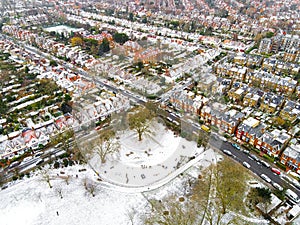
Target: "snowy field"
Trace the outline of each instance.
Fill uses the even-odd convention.
[[[163,198],[173,193],[177,196],[184,196],[187,192],[188,180],[192,178],[196,179],[201,172],[200,168],[205,168],[212,162],[216,162],[222,158],[211,150],[207,150],[202,155],[202,159],[184,173],[171,180],[166,184],[152,191],[131,193],[125,192],[119,187],[113,186],[97,180],[97,176],[88,166],[76,165],[71,167],[56,169],[48,169],[46,165],[44,169],[49,176],[52,188],[50,188],[43,175],[38,171],[32,174],[32,178],[25,178],[15,183],[11,183],[7,189],[0,191],[1,204],[0,205],[0,217],[1,225],[55,225],[59,224],[70,225],[92,225],[96,224],[103,225],[128,225],[133,224],[138,225],[142,225],[141,217],[146,215],[151,209],[148,200],[154,198],[158,200]],[[268,224],[267,221],[260,219],[245,218],[251,224]],[[84,183],[93,184],[95,188],[94,198],[90,192],[85,189]],[[68,185],[64,178],[69,175]],[[87,170],[79,173],[79,169],[85,169]]]
[[[198,156],[203,152],[203,148],[197,148],[196,143],[194,142],[190,142],[180,137],[175,137],[172,131],[166,129],[162,124],[155,122],[152,129],[155,130],[155,134],[150,134],[141,141],[139,141],[136,133],[132,131],[127,131],[119,135],[121,148],[120,152],[105,163],[106,164],[101,165],[100,159],[97,155],[91,160],[90,164],[100,175],[103,180],[125,187],[149,187],[154,184],[170,175],[188,162],[190,157],[194,157]]]
[[[59,25],[59,26],[50,27],[46,28],[43,29],[48,32],[54,31],[61,34],[62,32],[67,31],[69,33],[73,31],[74,32],[80,31],[81,29],[74,28],[63,25]]]
[[[96,224],[103,225],[142,225],[142,217],[148,214],[151,209],[149,199],[161,199],[173,193],[177,196],[185,196],[189,192],[190,179],[197,179],[202,169],[223,158],[210,149],[205,151],[201,148],[197,148],[196,143],[175,136],[161,124],[154,124],[156,135],[150,134],[139,142],[135,133],[127,131],[118,134],[121,146],[120,153],[110,157],[106,163],[102,165],[96,155],[90,162],[91,167],[87,165],[78,165],[57,169],[49,168],[52,166],[46,165],[41,169],[30,173],[31,177],[10,183],[8,188],[0,191],[0,225],[55,225],[60,224],[69,225],[92,225]],[[244,218],[253,224],[266,224],[264,220],[258,219]],[[194,159],[188,160],[193,155]],[[100,179],[95,172],[99,173]]]
[[[65,224],[75,225],[80,224],[91,225],[95,224],[106,225],[124,225],[129,224],[129,213],[132,207],[142,213],[147,203],[141,193],[131,194],[107,189],[102,187],[90,168],[85,172],[77,172],[82,166],[73,166],[73,167],[50,171],[51,178],[50,183],[54,187],[50,188],[46,181],[39,175],[29,178],[24,178],[24,180],[4,190],[0,191],[1,204],[0,205],[0,225],[50,225]],[[90,183],[95,184],[95,198],[85,188],[83,184],[85,179]],[[61,178],[67,174],[73,176],[70,180],[69,185]],[[62,176],[57,176],[62,169],[66,174]],[[61,196],[59,193],[61,190]]]

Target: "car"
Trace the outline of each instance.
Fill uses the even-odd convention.
[[[218,136],[220,139],[221,140],[224,142],[227,142],[227,138],[226,138],[222,136]]]
[[[11,169],[19,165],[21,163],[18,161],[14,161],[16,162],[13,162],[10,164],[8,168]]]
[[[298,203],[300,202],[300,199],[298,195],[293,191],[289,189],[287,189],[285,194],[292,202],[297,204]]]
[[[44,159],[39,160],[36,164],[37,166],[43,163],[44,161]]]
[[[276,168],[271,168],[271,171],[276,174],[279,175],[281,174],[280,170]]]
[[[232,156],[233,155],[231,151],[224,149],[223,152],[229,156]]]
[[[259,161],[258,157],[256,155],[252,154],[251,154],[248,156],[257,161]]]
[[[250,164],[244,161],[242,164],[244,164],[242,165],[249,169],[251,167]]]
[[[281,186],[277,183],[273,182],[272,184],[274,188],[275,188],[280,191],[283,191],[283,187]]]
[[[268,168],[270,168],[270,165],[266,162],[262,160],[261,159],[261,164]]]
[[[244,149],[242,150],[245,154],[249,154],[251,152],[248,150]]]
[[[269,183],[271,182],[271,179],[267,176],[268,175],[262,174],[260,175],[262,179]]]
[[[238,150],[242,149],[240,147],[240,146],[235,143],[232,143],[232,146]]]
[[[23,162],[26,162],[32,160],[34,158],[31,156],[27,156],[29,157],[25,157],[23,160]]]
[[[53,147],[58,148],[62,146],[62,143],[59,143],[57,144]]]
[[[37,153],[33,156],[37,157],[41,157],[39,156],[43,155],[43,152],[38,152],[40,153]]]

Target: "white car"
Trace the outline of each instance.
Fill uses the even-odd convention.
[[[267,175],[263,174],[259,175],[262,176],[260,177],[266,181],[266,182],[270,183],[271,181],[271,180]]]
[[[224,149],[223,152],[229,156],[230,156],[234,155],[232,154],[231,151]]]
[[[274,182],[272,183],[273,187],[274,187],[280,191],[283,191],[283,187],[281,186],[277,183]]]
[[[249,169],[251,167],[250,164],[244,161],[243,163],[243,167],[244,166]]]
[[[270,168],[270,165],[266,162],[262,160],[261,159],[261,164],[268,168]]]

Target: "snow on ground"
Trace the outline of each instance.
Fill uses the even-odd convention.
[[[122,148],[120,154],[113,157],[104,164],[95,168],[103,180],[100,181],[94,170],[98,160],[95,156],[91,162],[93,169],[86,165],[76,165],[71,167],[55,169],[49,169],[49,164],[43,167],[44,174],[39,170],[31,173],[31,178],[24,178],[20,181],[14,182],[6,189],[0,191],[0,220],[1,225],[14,225],[18,224],[27,225],[54,225],[61,224],[70,225],[79,224],[92,225],[96,224],[107,225],[124,225],[131,224],[130,214],[133,218],[133,224],[138,225],[143,224],[141,218],[152,210],[148,200],[154,198],[159,200],[173,193],[177,196],[184,196],[189,193],[189,185],[193,179],[197,179],[202,169],[223,158],[210,149],[204,152],[202,148],[197,148],[196,143],[187,141],[179,137],[175,137],[171,131],[167,131],[161,124],[155,124],[157,135],[151,135],[139,142],[136,135],[131,132],[125,132],[119,135]],[[259,224],[266,224],[264,220],[259,219],[243,218],[247,221]],[[85,189],[85,183],[95,188],[95,197]],[[51,189],[45,179],[45,173],[50,176]],[[69,184],[66,183],[66,177],[70,176]],[[190,156],[196,156],[195,159],[189,160]],[[117,162],[112,160],[118,158]],[[78,172],[83,169],[86,171]]]
[[[139,192],[133,193],[123,192],[123,188],[116,186],[108,185],[104,182],[98,180],[94,172],[89,166],[77,165],[71,167],[56,169],[47,169],[48,165],[43,169],[50,177],[50,183],[54,187],[50,188],[38,169],[36,173],[31,173],[31,178],[26,178],[11,185],[6,189],[0,191],[1,204],[0,205],[0,217],[1,225],[14,225],[18,224],[27,225],[52,225],[62,224],[69,225],[79,224],[92,225],[96,224],[107,225],[127,225],[131,224],[130,215],[132,216],[135,225],[142,225],[141,217],[146,215],[152,209],[147,200],[154,198],[158,200],[163,198],[173,193],[177,196],[183,196],[189,192],[188,180],[192,178],[197,179],[197,175],[202,173],[200,168],[204,168],[210,165],[210,162],[214,162],[221,157],[210,149],[201,154],[201,160],[192,167],[181,174],[172,179],[166,184],[148,192]],[[96,189],[94,198],[85,188],[83,184],[85,180],[95,185]],[[262,220],[252,218],[258,224],[267,224]],[[62,179],[70,175],[69,185]],[[79,173],[79,169],[85,169],[87,170]],[[60,197],[59,190],[61,191],[63,198]]]
[[[60,26],[57,26],[45,28],[43,29],[49,32],[54,31],[60,33],[64,32],[65,31],[69,32],[70,33],[71,31],[76,32],[81,30],[82,29],[73,28],[68,26],[62,25],[58,25]]]
[[[95,170],[99,173],[101,178],[106,181],[123,186],[132,187],[141,187],[156,183],[158,181],[166,177],[188,162],[190,157],[194,157],[203,152],[203,148],[197,148],[196,143],[194,142],[190,142],[180,137],[175,137],[172,131],[165,129],[163,125],[159,123],[155,123],[155,135],[151,134],[143,139],[142,141],[138,141],[137,135],[132,131],[127,131],[123,134],[120,134],[120,141],[121,149],[117,160],[115,156],[112,160],[109,160],[102,166],[100,160],[97,155],[92,159],[90,163]]]
[[[36,225],[79,224],[83,224],[87,225],[91,224],[111,225],[130,224],[128,212],[133,208],[142,213],[147,203],[141,193],[131,194],[133,193],[125,193],[107,189],[101,187],[100,182],[96,180],[96,177],[90,169],[85,172],[77,172],[83,166],[73,166],[73,167],[50,171],[51,177],[51,184],[54,188],[49,188],[47,182],[42,179],[40,174],[31,178],[24,178],[24,180],[4,190],[0,191],[1,200],[0,209],[0,217],[1,225],[14,225],[18,224],[27,225]],[[83,183],[85,178],[97,185],[95,197],[85,190]],[[60,176],[65,176],[58,173],[62,170],[72,176],[69,186]],[[62,200],[58,193],[61,188],[63,197]]]

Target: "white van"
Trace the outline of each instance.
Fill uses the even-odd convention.
[[[300,199],[296,193],[289,189],[286,190],[286,195],[291,201],[295,203],[299,203],[300,201]]]

